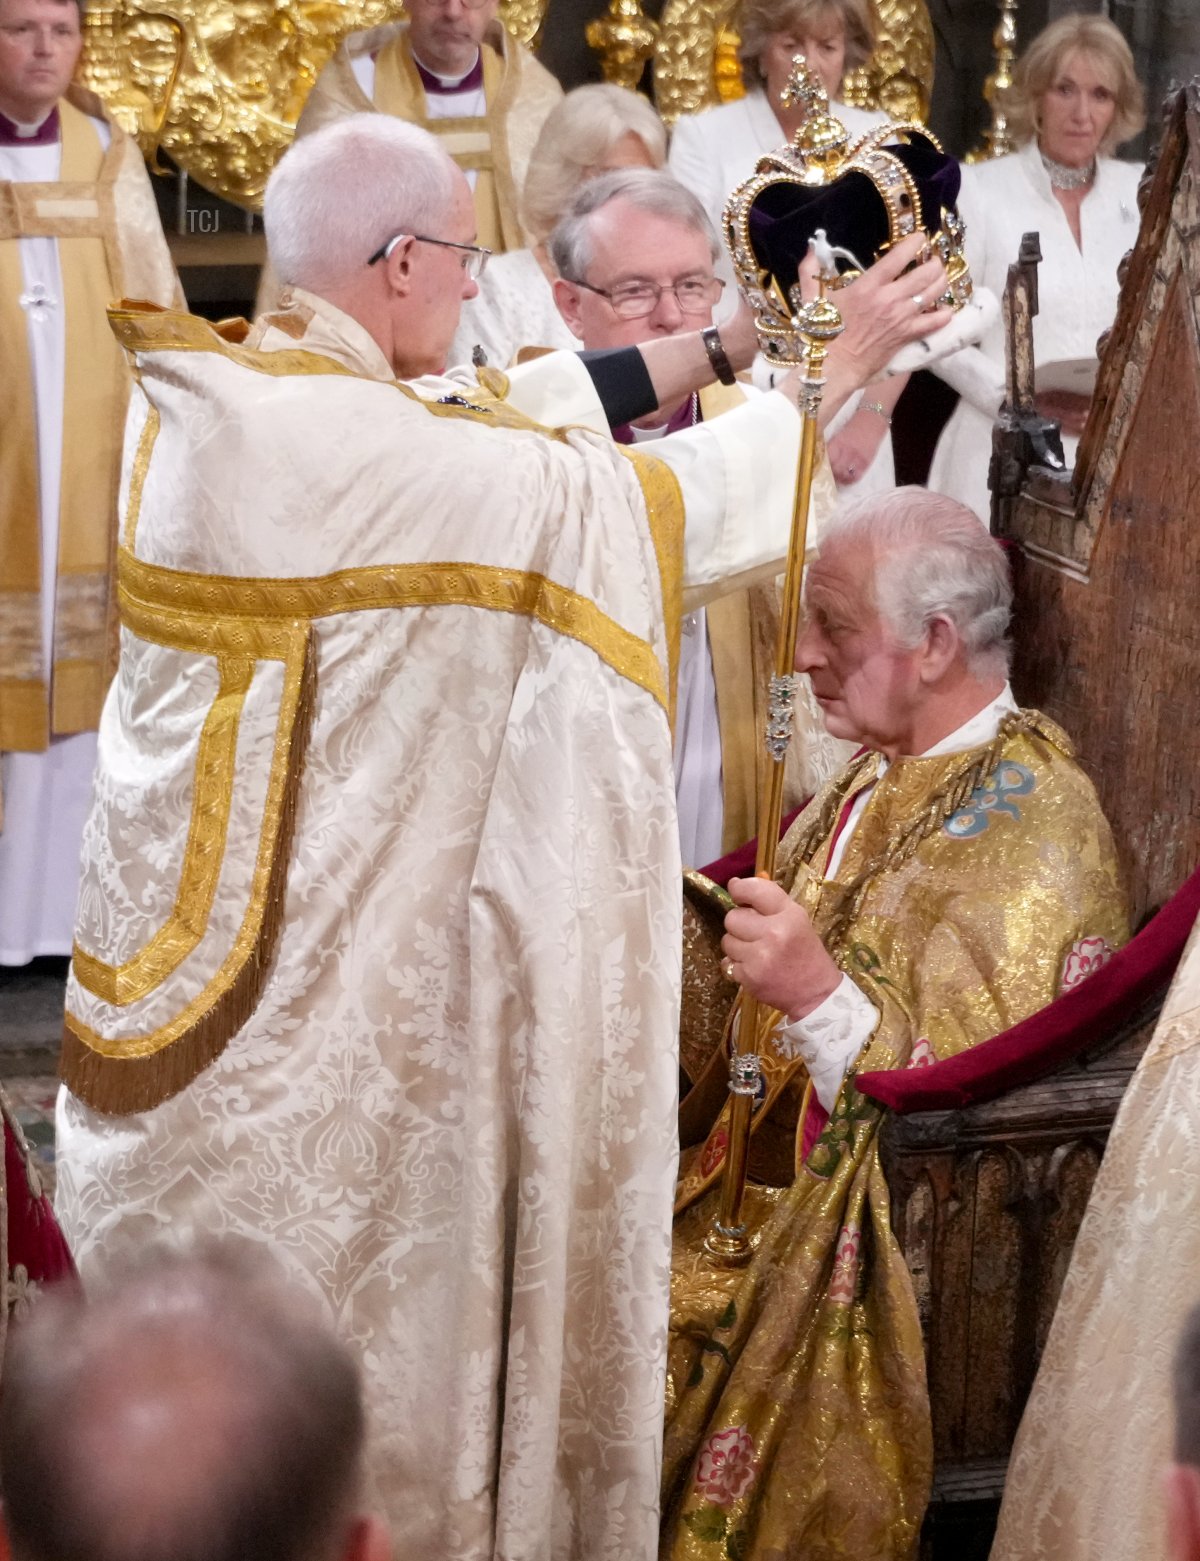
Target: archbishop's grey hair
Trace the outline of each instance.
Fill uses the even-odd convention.
[[[559,275],[570,282],[584,282],[593,257],[590,235],[590,218],[610,203],[619,199],[648,214],[673,221],[706,237],[714,264],[719,256],[718,240],[707,215],[698,199],[665,170],[634,168],[610,171],[583,184],[549,238],[550,256]]]
[[[876,555],[875,603],[903,646],[916,647],[933,618],[944,617],[956,625],[969,669],[977,677],[1007,675],[1010,658],[1008,634],[1012,607],[1012,587],[1008,563],[1003,551],[969,508],[950,498],[912,485],[854,501],[838,512],[822,530],[819,543],[823,552],[835,543],[868,542]]]
[[[27,1320],[11,1328],[0,1405],[0,1490],[14,1561],[325,1561],[341,1555],[345,1528],[359,1506],[365,1422],[357,1367],[313,1307],[255,1248],[221,1242],[191,1254],[146,1253],[86,1292],[63,1284],[40,1299]]]
[[[336,285],[365,265],[371,255],[396,234],[436,234],[454,198],[459,175],[451,159],[432,135],[383,113],[353,114],[297,140],[278,163],[265,188],[263,212],[269,255],[282,283],[318,292]]]

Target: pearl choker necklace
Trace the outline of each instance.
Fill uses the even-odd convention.
[[[1096,162],[1094,158],[1085,168],[1074,168],[1060,163],[1041,152],[1041,160],[1046,171],[1053,190],[1072,191],[1084,188],[1093,182],[1096,174]]]

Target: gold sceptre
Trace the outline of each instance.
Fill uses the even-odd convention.
[[[773,879],[783,811],[785,765],[793,729],[792,714],[798,679],[795,663],[812,486],[818,446],[818,418],[824,386],[823,367],[830,344],[844,327],[840,314],[825,293],[831,276],[823,264],[819,273],[818,297],[808,302],[793,301],[792,324],[796,346],[795,360],[806,369],[799,391],[802,433],[774,669],[770,681],[765,740],[768,762],[757,813],[756,876]],[[719,1212],[704,1244],[708,1255],[724,1266],[740,1266],[749,1260],[751,1247],[742,1215],[752,1113],[761,1078],[760,1038],[761,1004],[747,992],[741,992],[730,1064],[730,1125]]]
[[[774,671],[770,680],[765,740],[768,762],[757,813],[756,875],[773,879],[783,810],[785,765],[793,728],[792,714],[798,678],[795,662],[811,496],[819,435],[818,418],[824,386],[823,367],[831,343],[843,329],[842,317],[827,295],[827,287],[838,278],[834,253],[820,229],[812,245],[818,264],[818,296],[805,302],[800,279],[785,294],[777,279],[760,272],[759,286],[744,289],[755,313],[763,349],[774,364],[804,367],[799,393],[802,433]],[[719,1211],[704,1243],[707,1255],[722,1266],[739,1266],[749,1261],[751,1246],[742,1216],[752,1114],[762,1075],[760,1003],[744,990],[740,995],[730,1058],[730,1124]],[[803,102],[809,113],[795,137],[795,151],[816,177],[827,178],[843,158],[847,139],[843,127],[829,117],[826,95],[799,55],[783,95],[784,106]],[[725,212],[726,235],[736,269],[745,276],[750,243],[746,214],[770,160],[763,160],[754,176],[735,192]]]
[[[866,268],[849,250],[830,244],[825,229],[802,226],[817,264],[817,297],[804,300],[801,278],[783,283],[775,271],[786,260],[785,276],[793,272],[786,250],[768,264],[756,248],[754,214],[764,219],[758,233],[767,252],[780,244],[767,233],[813,200],[812,192],[825,190],[852,173],[859,177],[844,198],[853,204],[867,198],[864,184],[873,186],[887,237],[872,241],[873,259],[910,234],[925,229],[930,251],[941,258],[948,274],[945,292],[933,302],[958,310],[971,298],[972,284],[962,245],[964,229],[954,210],[939,207],[939,226],[926,223],[917,169],[923,164],[940,178],[950,164],[936,139],[916,123],[888,123],[851,140],[845,126],[831,114],[828,96],[820,80],[797,55],[781,100],[804,111],[791,143],[760,158],[754,174],[732,193],[724,211],[724,233],[741,292],[753,309],[760,348],[770,363],[803,368],[798,397],[803,427],[774,672],[770,681],[765,744],[769,761],[758,809],[756,875],[773,879],[782,817],[785,763],[792,732],[792,712],[799,680],[794,666],[825,359],[844,322],[827,293],[852,282]],[[763,1075],[759,1048],[769,1043],[769,1013],[743,989],[732,1034],[729,1128],[719,1211],[704,1243],[707,1256],[724,1267],[748,1262],[752,1247],[742,1216],[752,1115]],[[839,273],[838,260],[850,263]]]

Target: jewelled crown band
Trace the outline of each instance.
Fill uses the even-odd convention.
[[[741,289],[755,311],[762,350],[772,362],[796,362],[800,351],[794,321],[800,310],[799,270],[811,240],[822,234],[839,267],[834,286],[845,286],[897,242],[922,228],[928,236],[929,252],[941,259],[948,273],[947,291],[927,304],[960,308],[971,296],[972,284],[963,246],[964,229],[955,209],[959,185],[959,168],[930,133],[915,123],[885,123],[852,141],[844,125],[830,113],[827,91],[798,54],[782,98],[785,107],[801,106],[804,116],[790,143],[760,159],[752,176],[735,190],[724,208],[725,237]]]

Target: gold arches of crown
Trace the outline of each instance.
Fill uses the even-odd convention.
[[[654,53],[655,98],[660,113],[666,122],[742,95],[741,71],[736,58],[738,0],[665,0]],[[934,35],[925,0],[874,0],[879,40],[877,48],[863,68],[847,74],[842,92],[847,103],[883,109],[892,119],[923,122],[927,118],[933,81]]]
[[[292,139],[295,123],[315,78],[345,35],[404,14],[397,0],[150,0],[121,0],[115,4],[91,3],[87,8],[81,80],[104,100],[119,123],[136,138],[151,162],[160,148],[203,187],[246,207],[258,207],[267,176]],[[548,0],[501,0],[500,15],[511,35],[531,43],[540,28]]]

